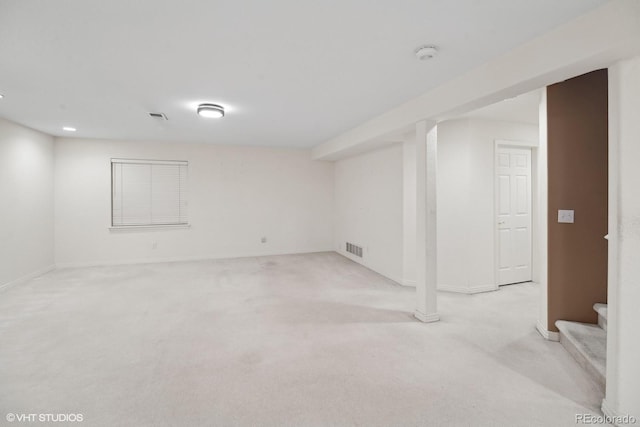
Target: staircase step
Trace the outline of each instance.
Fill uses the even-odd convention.
[[[556,325],[560,332],[560,342],[567,350],[589,374],[604,391],[605,387],[606,369],[606,333],[603,329],[596,325],[559,320]]]
[[[593,306],[594,310],[598,313],[598,324],[602,329],[607,330],[607,315],[608,313],[607,304],[597,303]]]

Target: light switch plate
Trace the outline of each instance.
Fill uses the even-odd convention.
[[[574,223],[574,210],[558,210],[558,223]]]

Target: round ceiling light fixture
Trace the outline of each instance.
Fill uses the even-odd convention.
[[[426,45],[428,46],[422,46],[416,49],[414,53],[415,53],[416,58],[420,60],[427,60],[432,58],[436,56],[438,52],[438,50],[435,46],[431,45]]]
[[[208,118],[220,118],[224,117],[225,113],[224,107],[216,104],[211,104],[205,103],[199,105],[197,109],[198,115]]]

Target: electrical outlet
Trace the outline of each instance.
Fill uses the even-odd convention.
[[[574,210],[558,210],[558,223],[574,223]]]

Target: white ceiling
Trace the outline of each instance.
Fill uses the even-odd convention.
[[[0,102],[0,116],[54,135],[63,135],[62,126],[74,126],[79,130],[72,136],[100,138],[206,142],[225,144],[312,147],[485,62],[605,2],[601,0],[393,0],[244,0],[229,1],[195,0],[0,0],[0,93],[6,95]],[[221,120],[204,120],[194,113],[195,104],[206,101],[220,103],[228,107],[228,116]],[[413,57],[413,49],[426,42],[438,45],[442,53],[432,61],[420,62]],[[147,117],[147,111],[164,112],[170,120],[163,123]]]
[[[465,117],[492,120],[498,120],[532,124],[538,124],[539,120],[539,106],[541,94],[541,90],[537,90],[487,106],[462,115],[457,118]]]

